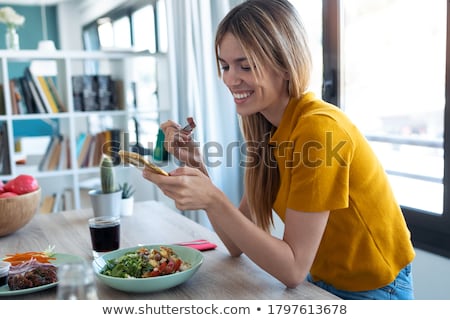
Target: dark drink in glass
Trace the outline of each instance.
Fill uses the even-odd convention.
[[[103,216],[89,219],[89,225],[92,245],[93,253],[94,257],[98,257],[100,253],[112,251],[118,249],[120,245],[120,217],[115,217]]]

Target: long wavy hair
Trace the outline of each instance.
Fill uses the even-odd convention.
[[[311,56],[304,27],[296,10],[288,0],[248,0],[233,8],[220,23],[216,32],[215,47],[218,75],[223,76],[218,58],[219,58],[220,45],[225,34],[230,33],[237,39],[250,65],[256,66],[252,69],[257,80],[262,77],[262,70],[271,68],[289,74],[288,92],[291,97],[300,97],[306,90],[309,84],[311,69]],[[242,133],[246,141],[247,145],[251,147],[251,152],[247,152],[247,156],[244,183],[245,183],[245,191],[252,216],[256,224],[268,232],[273,224],[272,209],[279,189],[280,179],[277,164],[272,155],[273,149],[269,144],[271,134],[276,128],[260,113],[241,117],[240,121]]]

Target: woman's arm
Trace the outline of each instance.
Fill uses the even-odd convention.
[[[263,269],[289,287],[295,287],[303,281],[308,274],[317,252],[328,220],[329,211],[310,213],[312,212],[303,212],[287,209],[286,214],[284,235],[282,240],[269,234],[258,227],[234,208],[230,202],[224,199],[215,199],[206,210],[211,222],[220,226],[223,232],[252,260]],[[225,197],[221,194],[220,198]]]
[[[241,255],[242,251],[236,244],[227,234],[227,233],[223,231],[220,225],[216,223],[212,220],[210,220],[211,223],[215,231],[221,239],[224,244],[228,250],[231,256],[236,257]],[[240,213],[248,219],[251,220],[250,210],[249,209],[246,196],[244,195],[241,201],[239,208]]]
[[[244,214],[229,201],[225,194],[212,184],[211,180],[197,170],[185,167],[176,169],[169,177],[161,176],[145,170],[143,174],[145,178],[156,183],[167,196],[175,200],[176,207],[181,210],[194,210],[203,209],[207,212],[208,218],[230,252],[234,256],[244,253],[263,269],[289,287],[295,287],[304,280],[309,271],[315,256],[328,220],[329,211],[314,213],[303,212],[287,209],[285,221],[285,229],[283,239],[279,239],[259,228],[248,217],[248,208],[245,201],[241,204]]]

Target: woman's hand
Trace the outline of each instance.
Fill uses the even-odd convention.
[[[176,207],[180,210],[197,210],[201,209],[206,210],[210,207],[214,197],[214,193],[220,192],[207,176],[197,169],[188,167],[180,167],[171,172],[169,176],[165,176],[155,173],[148,168],[144,168],[143,173],[143,177],[157,185],[161,189],[164,194],[175,201]]]
[[[171,120],[165,122],[160,126],[164,133],[165,137],[164,146],[168,152],[172,154],[179,160],[189,167],[198,168],[201,166],[202,160],[199,144],[192,139],[192,133],[182,130],[182,127],[178,124]]]

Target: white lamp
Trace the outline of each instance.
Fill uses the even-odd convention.
[[[45,76],[53,76],[57,75],[57,66],[55,60],[35,60],[31,62],[30,68],[34,74]],[[41,51],[51,52],[56,50],[55,44],[52,40],[48,40],[47,21],[46,14],[46,10],[44,0],[41,0],[41,12],[42,28],[43,40],[39,41],[38,46],[38,50]]]
[[[56,49],[55,45],[52,40],[48,40],[47,22],[46,11],[44,1],[41,0],[41,14],[42,28],[43,40],[41,40],[38,44],[38,50],[51,51],[57,50]]]

